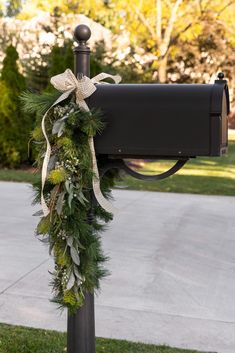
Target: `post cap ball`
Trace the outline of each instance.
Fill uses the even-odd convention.
[[[75,39],[79,42],[80,41],[88,41],[91,36],[91,31],[89,27],[87,25],[81,24],[76,27],[74,31],[74,35]]]
[[[222,80],[224,77],[224,73],[223,72],[219,72],[217,76],[218,78]]]

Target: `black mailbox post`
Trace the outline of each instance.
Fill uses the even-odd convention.
[[[86,101],[90,108],[99,108],[102,112],[106,126],[101,135],[95,137],[95,148],[101,176],[109,169],[114,167],[123,168],[130,174],[137,178],[149,180],[165,178],[179,170],[186,162],[190,158],[198,156],[220,156],[226,152],[228,143],[227,128],[227,118],[229,111],[229,99],[228,88],[223,74],[220,73],[215,83],[210,85],[203,84],[178,84],[174,85],[162,84],[143,84],[97,85],[97,90]],[[94,297],[94,293],[85,293],[85,305],[74,315],[68,315],[68,330],[67,353],[95,353]],[[174,159],[178,161],[169,171],[156,176],[148,176],[139,174],[127,167],[123,158],[139,158]],[[84,25],[76,26],[74,35],[79,45],[74,51],[75,55],[75,74],[79,78],[83,75],[90,76],[90,50],[86,43],[91,34],[90,29]],[[92,223],[92,207],[87,221]]]

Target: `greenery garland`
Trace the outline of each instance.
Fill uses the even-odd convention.
[[[102,130],[103,126],[101,119],[101,114],[97,111],[86,112],[80,109],[72,95],[65,101],[50,110],[46,120],[46,127],[52,150],[48,170],[48,176],[44,190],[45,198],[51,212],[47,217],[42,217],[36,229],[36,233],[40,240],[49,245],[49,251],[54,257],[55,267],[52,275],[53,301],[73,312],[83,305],[84,294],[99,289],[101,279],[108,274],[103,265],[107,258],[102,251],[100,234],[105,228],[105,224],[112,219],[112,215],[100,207],[97,203],[93,203],[92,220],[88,217],[91,212],[92,196],[92,179],[93,175],[91,154],[88,142],[89,137],[94,136]],[[39,170],[41,169],[46,147],[40,124],[42,116],[58,97],[58,92],[36,95],[26,92],[22,97],[25,112],[36,114],[38,123],[32,134],[32,138],[35,142],[37,150],[37,158],[36,163]],[[110,172],[101,181],[101,189],[105,197],[110,198],[111,188],[114,184],[114,173]],[[64,121],[63,130],[55,134],[52,128],[56,126],[55,122],[66,116]],[[36,183],[34,187],[35,193],[35,203],[40,203],[41,183]],[[40,210],[37,215],[43,215]]]

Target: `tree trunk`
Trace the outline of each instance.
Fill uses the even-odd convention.
[[[167,54],[166,56],[158,61],[158,81],[161,83],[165,83],[167,79]]]

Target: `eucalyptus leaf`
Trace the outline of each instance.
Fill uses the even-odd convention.
[[[55,244],[55,242],[50,242],[49,245],[49,255],[53,254],[52,253],[53,248]]]
[[[36,141],[32,141],[32,143],[36,145],[40,145],[44,144],[44,142]]]
[[[73,197],[73,192],[70,192],[69,195],[68,200],[68,204],[71,209],[71,204]]]
[[[64,120],[66,120],[64,119],[68,117],[64,117],[60,119],[55,122],[52,129],[52,133],[53,135],[55,134],[59,135],[57,136],[60,137],[62,135],[64,126],[65,124]]]
[[[74,186],[71,182],[69,187],[70,189],[70,191],[68,192],[72,193],[74,189]]]
[[[85,250],[86,249],[76,237],[75,240],[75,241],[78,247],[79,248],[83,250]]]
[[[49,244],[50,240],[50,237],[49,236],[45,238],[40,238],[42,239],[38,238],[40,242],[47,244]]]
[[[76,286],[74,289],[74,293],[78,302],[79,301],[81,300],[78,289]],[[78,283],[78,285],[79,285],[79,284]]]
[[[62,135],[64,130],[65,122],[63,122],[60,127],[57,135],[59,137],[63,136]]]
[[[74,237],[70,236],[66,238],[67,244],[70,248],[73,244],[74,239],[72,238]]]
[[[59,216],[60,215],[61,215],[63,207],[64,195],[65,197],[65,192],[61,192],[58,198],[56,205],[56,210]]]
[[[77,197],[81,204],[85,206],[85,205],[88,201],[85,197],[83,193],[81,191],[79,192]]]
[[[52,133],[53,135],[58,133],[60,127],[63,122],[60,121],[62,120],[57,120],[54,124],[52,129]]]
[[[83,281],[79,278],[76,278],[76,283],[78,287],[81,286],[82,282]],[[80,297],[79,295],[78,298]]]
[[[78,267],[80,264],[80,259],[78,250],[74,247],[72,246],[70,249],[70,253],[73,261]]]
[[[76,282],[76,279],[73,273],[73,271],[71,271],[69,277],[69,279],[66,286],[66,289],[69,290],[73,287]]]
[[[36,212],[32,215],[35,216],[43,216],[43,212],[44,211],[40,210]]]
[[[56,155],[52,155],[49,160],[48,167],[47,168],[47,172],[49,172],[53,169],[54,169],[55,164],[56,160]]]
[[[69,194],[72,192],[73,192],[74,187],[72,183],[67,179],[65,182],[65,186],[66,190]]]
[[[74,266],[73,271],[74,269],[74,273],[76,277],[80,282],[81,283],[83,279],[81,274],[79,272],[76,266]]]
[[[65,182],[65,187],[67,192],[69,193],[70,191],[70,181],[67,179]]]

